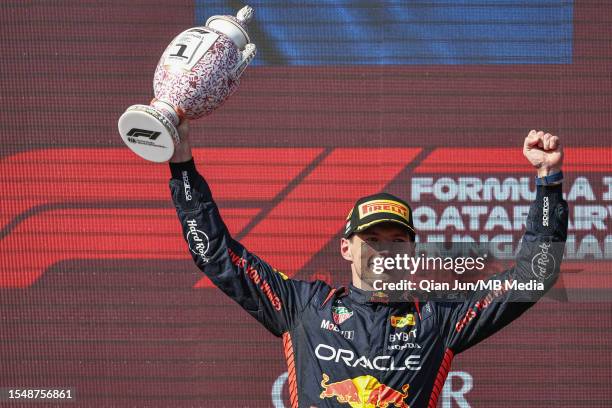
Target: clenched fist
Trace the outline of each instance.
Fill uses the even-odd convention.
[[[531,130],[525,139],[523,150],[524,155],[534,167],[538,168],[538,177],[542,177],[559,172],[561,169],[563,158],[563,151],[558,137],[542,131]]]

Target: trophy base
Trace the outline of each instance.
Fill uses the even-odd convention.
[[[118,122],[118,129],[123,140],[130,149],[139,156],[146,160],[159,163],[168,161],[172,156],[174,152],[174,146],[180,142],[178,131],[174,125],[158,110],[148,105],[132,105],[123,113]]]

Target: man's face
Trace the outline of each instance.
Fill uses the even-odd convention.
[[[393,248],[397,249],[403,247],[402,243],[406,243],[405,251],[410,251],[411,244],[413,240],[407,229],[393,222],[384,222],[375,225],[361,232],[355,234],[348,239],[342,238],[341,243],[341,253],[344,258],[352,263],[353,277],[353,283],[356,284],[355,279],[360,280],[365,268],[371,271],[373,259],[378,256],[389,256],[394,255],[389,252],[389,244],[394,243]]]

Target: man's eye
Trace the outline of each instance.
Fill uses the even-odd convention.
[[[368,237],[366,240],[366,242],[378,242],[378,238],[374,237]]]
[[[396,243],[400,242],[402,243],[407,242],[404,238],[396,238],[392,241]]]

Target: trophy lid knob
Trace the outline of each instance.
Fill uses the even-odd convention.
[[[247,5],[240,9],[236,17],[228,15],[219,16],[219,15],[210,17],[206,22],[206,26],[217,30],[230,37],[240,50],[244,50],[246,44],[250,43],[250,38],[247,29],[247,25],[253,17],[254,13],[253,8]]]
[[[244,25],[248,24],[252,20],[254,12],[253,8],[247,5],[245,6],[237,12],[237,19]]]

